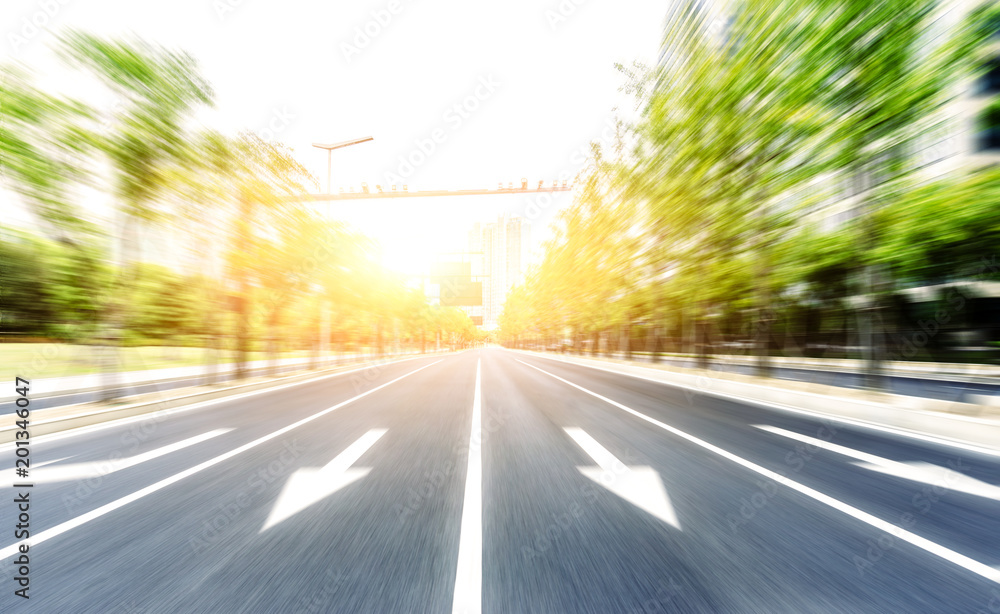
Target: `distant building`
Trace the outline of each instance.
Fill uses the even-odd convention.
[[[497,327],[499,317],[510,289],[523,282],[526,270],[528,251],[530,226],[527,221],[519,217],[511,217],[503,216],[493,222],[482,224],[477,222],[468,233],[468,250],[479,255],[472,257],[472,278],[481,279],[483,284],[483,304],[481,308],[466,308],[471,316],[482,315],[483,328],[490,330]]]

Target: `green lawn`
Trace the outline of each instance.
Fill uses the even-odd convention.
[[[16,375],[31,379],[68,376],[99,372],[97,347],[83,345],[32,343],[2,343],[0,347],[0,377],[5,380],[13,380]],[[207,357],[206,350],[201,348],[145,346],[119,349],[119,371],[131,371],[200,365],[205,363]],[[218,363],[234,362],[234,351],[219,351]],[[309,355],[308,351],[283,352],[278,358],[304,357]],[[249,360],[261,360],[267,358],[263,352],[252,352]]]

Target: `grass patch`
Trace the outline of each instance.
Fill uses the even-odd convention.
[[[2,343],[0,347],[0,378],[12,381],[17,376],[33,379],[81,375],[99,372],[100,347],[96,346],[53,343]],[[118,351],[118,371],[135,371],[204,365],[209,358],[208,351],[202,348],[164,346],[121,347]],[[235,352],[231,350],[219,350],[217,354],[217,363],[230,363],[235,361]],[[310,356],[307,350],[280,353],[279,358],[296,358]],[[249,360],[265,360],[268,356],[263,352],[250,352]]]

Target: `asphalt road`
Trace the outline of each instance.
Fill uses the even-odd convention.
[[[950,378],[918,376],[885,375],[883,381],[886,391],[892,393],[953,402],[979,403],[982,396],[1000,396],[1000,385],[979,381],[966,381],[959,377]],[[835,371],[777,366],[772,367],[772,377],[782,379],[864,390],[866,386],[865,376],[861,373],[839,370]],[[116,388],[116,396],[120,397],[165,391],[200,385],[205,381],[203,375],[142,384],[124,385]],[[84,391],[60,394],[37,399],[33,407],[40,409],[98,401],[102,394],[98,391]],[[749,365],[735,364],[717,359],[710,362],[710,369],[719,371],[755,375],[755,368]],[[670,357],[662,357],[661,363],[682,367],[691,368],[698,366],[693,359]],[[13,402],[0,402],[0,415],[13,414],[17,408]],[[278,374],[302,370],[302,365],[280,365],[275,370]],[[229,372],[216,374],[216,381],[230,381],[236,376]],[[266,375],[270,367],[258,367],[250,370],[250,375]],[[634,353],[633,359],[640,362],[650,362],[651,357]],[[339,359],[332,364],[348,363],[357,359],[353,357]]]
[[[31,489],[13,489],[9,472],[0,497],[0,612],[100,613],[195,612],[449,612],[456,611],[568,613],[725,612],[795,613],[1000,612],[1000,455],[697,395],[668,385],[505,350],[489,349],[402,361],[160,416],[134,419],[71,435],[42,438],[31,444]],[[14,596],[14,497],[30,490],[30,600]],[[0,467],[14,466],[14,449],[0,445]]]

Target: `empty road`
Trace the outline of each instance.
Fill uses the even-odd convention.
[[[32,441],[30,476],[14,479],[14,446],[0,446],[3,471],[0,611],[65,613],[332,612],[646,613],[651,612],[871,613],[1000,612],[1000,454],[706,396],[661,383],[508,350],[487,349],[404,360],[155,416],[141,417]],[[30,492],[30,600],[16,597],[15,498]]]

